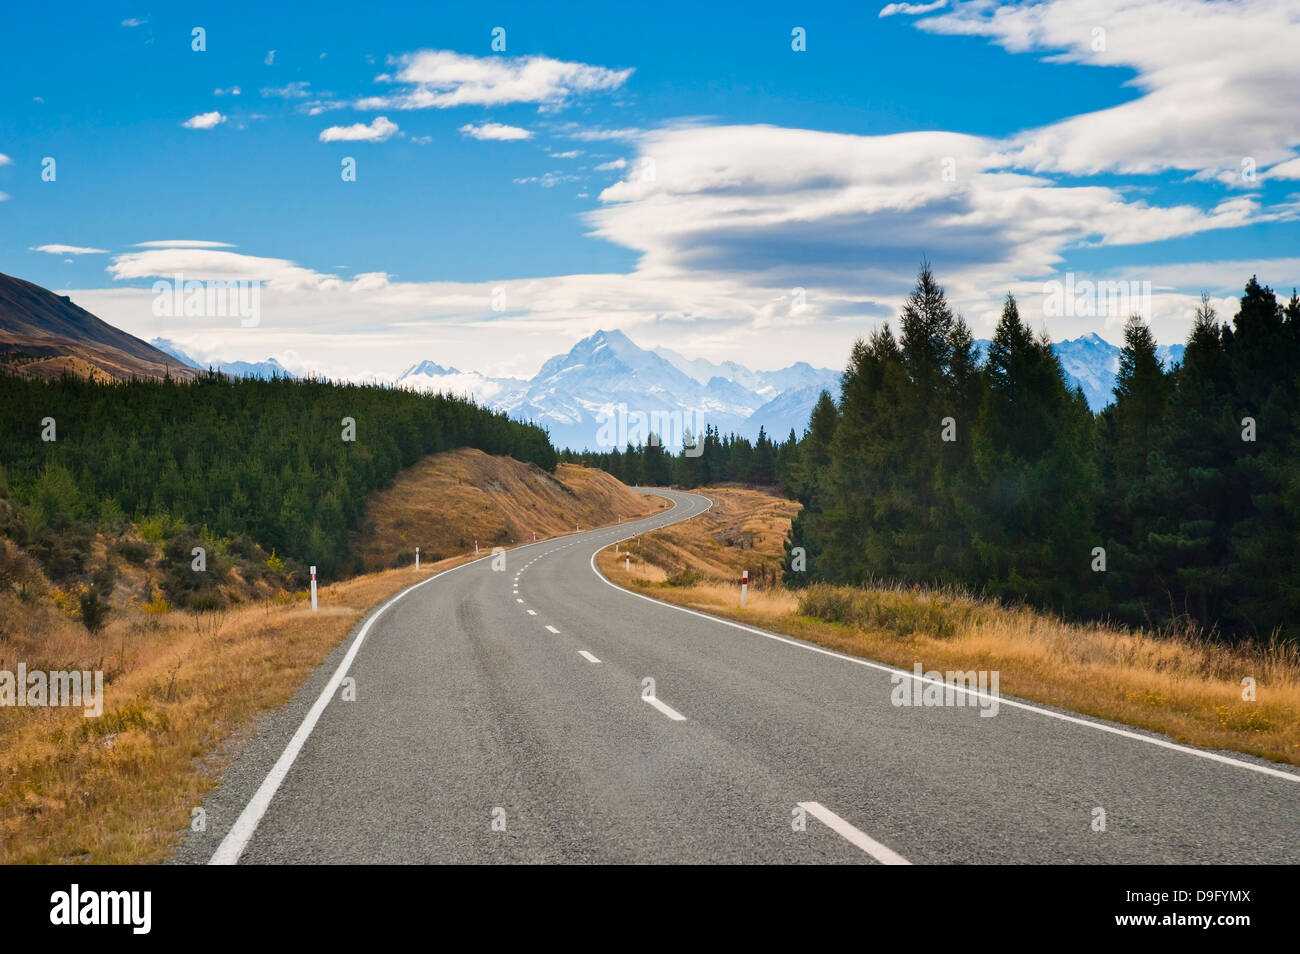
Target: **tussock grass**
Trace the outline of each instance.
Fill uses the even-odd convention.
[[[927,669],[998,669],[1002,693],[1160,732],[1186,744],[1247,753],[1300,766],[1300,646],[1290,643],[1223,645],[1194,632],[1154,632],[1100,623],[1073,623],[1033,609],[982,600],[959,590],[882,585],[853,587],[819,584],[791,591],[774,584],[751,586],[745,610],[740,609],[734,562],[726,561],[703,583],[681,573],[715,564],[716,528],[703,518],[648,535],[634,554],[631,574],[606,550],[598,559],[603,572],[615,582],[660,599],[786,633],[838,651],[910,669],[919,661]],[[723,519],[744,522],[740,509],[755,505],[770,516],[777,504],[753,490],[742,496],[709,488],[700,492],[720,502]],[[780,540],[768,537],[741,558],[753,567],[781,561]],[[1255,681],[1255,700],[1243,699],[1243,678]],[[674,587],[672,578],[693,581]],[[685,559],[694,549],[702,556]]]

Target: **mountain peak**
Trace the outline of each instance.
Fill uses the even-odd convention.
[[[452,367],[445,368],[433,361],[426,359],[411,366],[399,376],[399,379],[420,375],[437,376],[460,373],[456,368]]]

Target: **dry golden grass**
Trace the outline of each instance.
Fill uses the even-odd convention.
[[[0,670],[14,671],[21,660],[29,670],[104,670],[104,715],[86,719],[81,708],[0,708],[0,863],[151,863],[163,860],[186,831],[192,809],[200,805],[245,737],[256,713],[284,705],[368,610],[416,581],[472,557],[461,553],[442,561],[357,577],[321,588],[319,612],[312,614],[304,594],[286,595],[218,613],[149,612],[140,601],[115,608],[105,629],[94,637],[48,596],[22,599],[12,590],[0,594]],[[426,498],[424,504],[435,518],[455,527],[461,517],[456,504],[464,489]],[[607,477],[567,467],[563,477],[571,488],[593,487],[608,495]],[[541,526],[568,529],[569,510],[555,515],[541,508],[532,514]],[[488,480],[517,462],[497,458],[499,470],[485,470]]]
[[[633,540],[633,549],[639,551],[643,563],[659,567],[665,572],[656,582],[673,573],[688,572],[719,580],[739,579],[741,572],[747,569],[758,585],[773,583],[779,579],[784,540],[799,503],[751,489],[723,487],[709,489],[704,493],[714,504],[709,510],[697,518],[643,536],[638,544]]]
[[[467,448],[430,456],[399,474],[392,486],[372,496],[353,550],[359,554],[367,571],[384,570],[412,560],[415,546],[421,547],[422,559],[436,559],[472,551],[476,539],[480,547],[509,546],[566,532],[650,514],[668,506],[663,499],[635,494],[620,482],[602,471],[561,463],[554,476],[533,465]]]
[[[910,669],[919,661],[927,669],[999,670],[1002,693],[1164,733],[1186,744],[1247,753],[1300,766],[1300,648],[1290,645],[1230,647],[1185,637],[1154,634],[1102,624],[1074,624],[1027,608],[1002,606],[954,592],[901,587],[889,588],[815,587],[792,592],[762,579],[750,589],[745,610],[738,608],[737,562],[717,560],[716,528],[705,517],[646,535],[635,549],[630,574],[622,557],[605,550],[598,561],[609,579],[650,596],[792,635],[832,649]],[[758,501],[758,492],[704,489],[719,510],[739,518],[738,508],[757,505],[756,513],[775,514],[776,500]],[[779,564],[784,530],[733,556],[751,567]],[[1243,678],[1255,679],[1255,700],[1243,700]]]

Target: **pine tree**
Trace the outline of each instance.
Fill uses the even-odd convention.
[[[1174,391],[1165,423],[1150,456],[1147,503],[1152,513],[1146,544],[1152,558],[1154,586],[1164,596],[1173,615],[1186,617],[1206,631],[1222,618],[1232,600],[1230,574],[1232,557],[1229,539],[1233,525],[1242,518],[1247,501],[1234,491],[1240,441],[1233,411],[1231,370],[1218,317],[1208,295],[1203,295],[1181,364],[1173,374]]]

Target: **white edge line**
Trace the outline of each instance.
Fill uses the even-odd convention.
[[[491,554],[486,554],[478,559],[443,570],[402,590],[383,604],[366,619],[344,657],[271,769],[210,858],[208,864],[217,865],[236,864],[298,755],[349,669],[371,627],[388,608],[415,590],[445,575],[493,558]],[[551,542],[549,538],[521,545],[514,551]]]
[[[686,721],[686,717],[676,710],[659,700],[653,696],[646,696],[642,695],[642,700],[648,703],[665,715],[674,721]]]
[[[848,841],[884,865],[911,865],[909,861],[891,849],[876,841],[836,814],[817,802],[799,802],[798,807],[819,820]]]
[[[1300,774],[1244,761],[1212,752],[1094,721],[1085,717],[1057,712],[999,695],[998,704],[1035,713],[1059,720],[1224,764],[1287,780],[1294,783],[1300,783]],[[806,650],[891,674],[902,674],[916,680],[916,673],[838,652],[727,619],[652,598],[620,586],[607,578],[596,565],[596,556],[606,545],[592,553],[590,563],[592,570],[604,582],[620,592],[662,606]],[[941,681],[921,677],[919,681],[940,685],[979,696],[978,690],[970,690]],[[698,516],[710,508],[689,516]],[[629,534],[625,540],[637,534]]]

